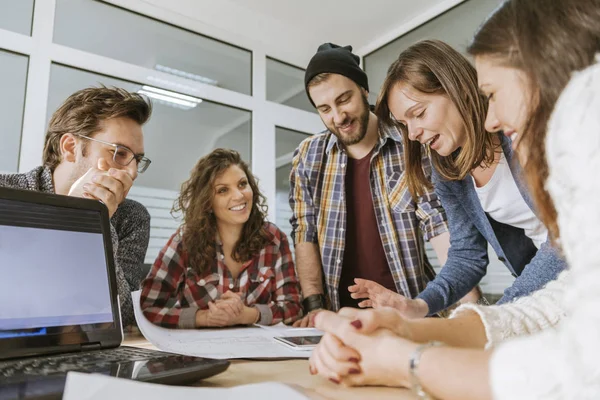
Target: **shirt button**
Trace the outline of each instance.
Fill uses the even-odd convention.
[[[336,261],[338,264],[341,263],[341,259],[337,259]]]
[[[345,164],[341,164],[341,166],[340,164],[341,168],[345,168]]]
[[[203,279],[202,278],[199,282],[200,285],[203,286],[205,285],[206,281]]]
[[[230,283],[229,286],[230,289],[233,289],[234,288],[234,284],[232,283]]]
[[[265,280],[265,278],[264,277],[260,277],[259,281],[260,279],[260,282],[264,282]]]
[[[225,257],[224,254],[220,254],[219,256],[221,260],[224,260]]]

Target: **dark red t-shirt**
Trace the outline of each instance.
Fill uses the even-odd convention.
[[[339,287],[340,307],[358,307],[359,300],[352,299],[347,288],[354,284],[354,278],[361,278],[374,281],[395,292],[397,291],[385,254],[378,228],[372,197],[370,181],[370,168],[372,152],[360,160],[348,158],[347,169],[345,179],[345,194],[347,213],[346,231],[343,263]]]

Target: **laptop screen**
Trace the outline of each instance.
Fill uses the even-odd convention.
[[[114,328],[113,306],[111,302],[107,264],[101,220],[101,208],[93,209],[75,208],[0,198],[0,275],[5,283],[0,293],[0,340],[8,338],[82,332],[105,328]]]

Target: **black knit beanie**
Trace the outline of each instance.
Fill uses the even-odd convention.
[[[363,88],[368,91],[368,79],[366,73],[359,67],[360,58],[356,55],[352,53],[352,46],[347,46],[341,47],[331,43],[324,43],[318,47],[317,51],[310,61],[306,69],[304,82],[306,92],[311,104],[315,105],[310,96],[308,90],[308,83],[317,75],[323,73],[333,73],[345,76],[353,81]]]

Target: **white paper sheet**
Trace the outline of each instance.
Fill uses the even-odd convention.
[[[323,334],[315,329],[308,330],[277,325],[268,329],[263,329],[255,326],[240,328],[210,329],[167,329],[156,325],[147,320],[141,311],[140,302],[140,290],[132,293],[135,315],[138,326],[144,337],[160,350],[186,355],[222,359],[236,359],[243,358],[262,359],[285,358],[309,358],[312,350],[293,350],[280,343],[276,342],[272,337],[279,336],[299,336]]]
[[[189,400],[209,400],[213,399],[224,400],[263,400],[269,398],[278,398],[288,400],[305,400],[309,398],[299,392],[284,384],[273,382],[239,386],[231,388],[207,388],[168,386],[141,382],[95,374],[89,374],[74,372],[68,372],[63,400],[90,400],[127,399],[160,400],[168,399]]]
[[[321,336],[325,333],[315,328],[294,328],[284,324],[280,322],[279,324],[269,326],[261,325],[254,325],[272,333],[276,336],[313,336],[317,335]]]

